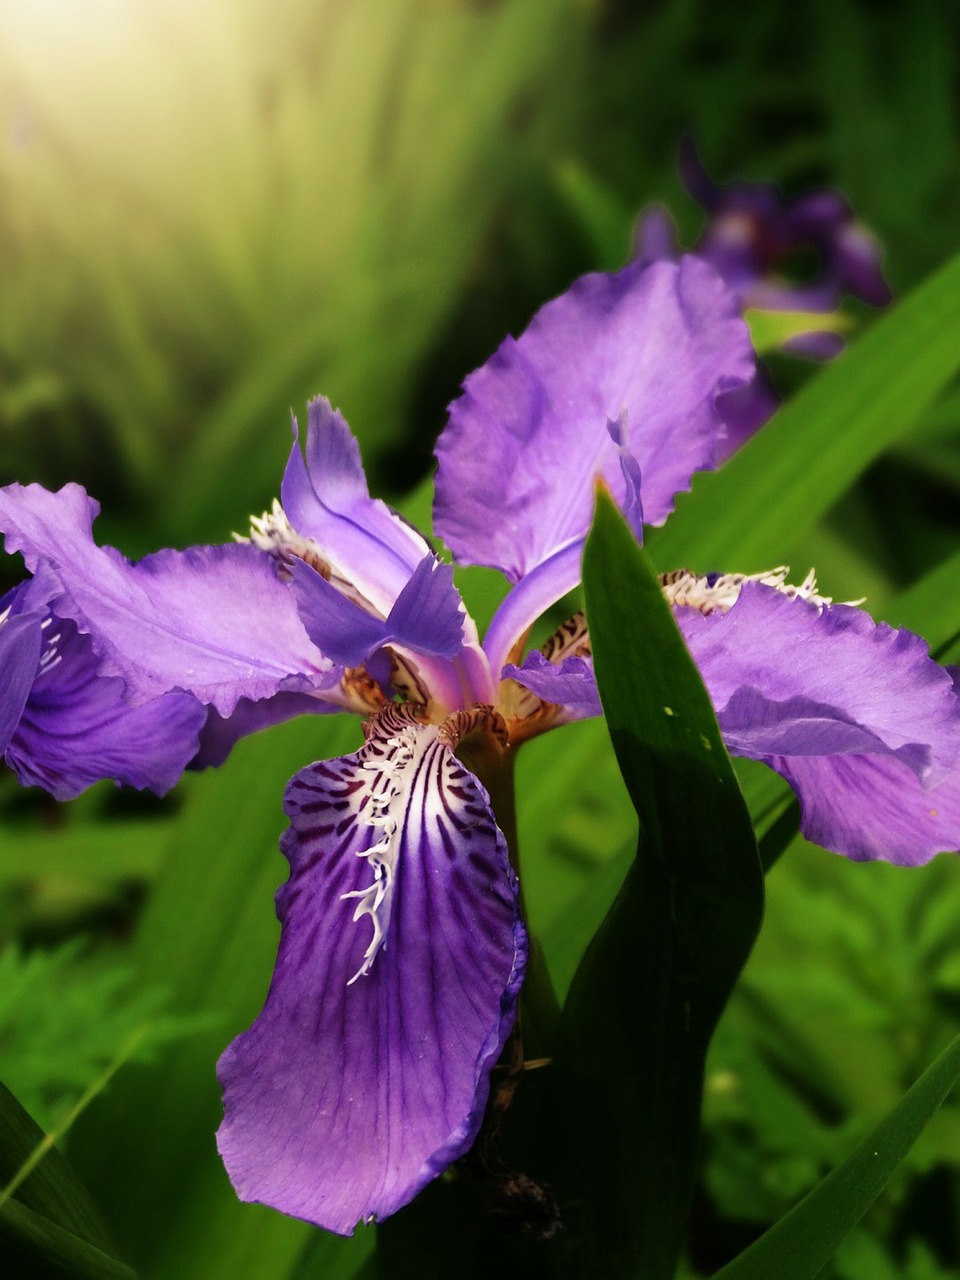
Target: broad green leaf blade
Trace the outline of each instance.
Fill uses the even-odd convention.
[[[709,1039],[758,930],[762,907],[762,877],[750,819],[706,693],[647,559],[608,497],[601,493],[584,560],[585,596],[599,686],[616,755],[641,824],[639,847],[622,889],[580,965],[564,1010],[554,1068],[553,1113],[545,1116],[553,1141],[549,1173],[558,1193],[566,1225],[569,1274],[669,1280],[677,1266],[694,1178],[704,1060]]]
[[[102,1251],[112,1252],[113,1244],[96,1206],[66,1160],[54,1146],[27,1176],[20,1181],[21,1170],[44,1141],[44,1132],[8,1090],[0,1084],[0,1201],[7,1199],[7,1187],[24,1206]],[[18,1185],[11,1187],[16,1178]]]
[[[42,869],[44,875],[65,875],[103,880],[154,876],[171,835],[164,819],[148,821],[99,822],[68,824],[64,830],[49,831],[29,829],[12,833],[0,850],[0,882],[31,879]]]
[[[25,1280],[56,1280],[60,1276],[104,1280],[135,1280],[135,1273],[113,1256],[113,1245],[95,1205],[63,1156],[51,1145],[37,1162],[34,1157],[44,1144],[45,1135],[11,1093],[0,1084],[0,1258],[4,1265],[3,1273]]]
[[[4,1266],[4,1274],[20,1280],[136,1280],[135,1272],[94,1246],[16,1200],[9,1200],[0,1207],[0,1253]]]
[[[932,1116],[960,1077],[960,1039],[959,1035],[921,1076],[894,1109],[869,1136],[802,1201],[749,1248],[714,1275],[714,1280],[813,1280],[832,1257],[841,1242],[873,1204]]]
[[[684,564],[699,570],[751,571],[779,563],[798,539],[882,450],[907,433],[960,367],[960,254],[879,320],[838,359],[823,369],[720,471],[696,477],[693,498],[684,496],[664,529],[652,531],[648,543],[661,567],[672,568]]]

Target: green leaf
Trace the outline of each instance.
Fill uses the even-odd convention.
[[[134,1273],[112,1256],[113,1246],[98,1210],[68,1163],[10,1092],[0,1084],[0,1253],[8,1273],[22,1280],[55,1280],[59,1277],[87,1277],[91,1280],[134,1280]]]
[[[812,331],[842,333],[852,328],[853,320],[842,312],[816,313],[797,311],[766,311],[748,308],[744,315],[750,329],[751,340],[756,352],[760,354],[775,350],[792,338]]]
[[[553,1109],[546,1119],[553,1138],[549,1172],[566,1222],[569,1274],[668,1280],[677,1265],[694,1178],[704,1061],[709,1038],[758,931],[762,906],[762,877],[750,820],[706,692],[645,555],[607,496],[601,493],[584,560],[584,585],[598,681],[614,748],[641,825],[637,855],[616,900],[576,974],[563,1015],[553,1067]]]
[[[0,1249],[5,1267],[12,1268],[6,1273],[20,1280],[137,1280],[131,1269],[102,1251],[15,1200],[11,1200],[0,1206]]]
[[[935,656],[942,661],[950,657],[950,649],[960,631],[960,593],[956,589],[960,576],[960,552],[956,552],[930,570],[916,583],[889,602],[882,611],[885,620],[895,625],[904,626],[926,637],[930,642]]]
[[[894,1109],[851,1155],[759,1240],[717,1273],[713,1280],[768,1280],[773,1275],[779,1280],[813,1280],[832,1257],[842,1241],[873,1204],[932,1116],[960,1077],[960,1039],[959,1035],[921,1076]]]
[[[745,571],[768,567],[781,561],[796,541],[882,451],[908,432],[960,367],[960,254],[878,321],[840,357],[808,382],[747,445],[719,471],[695,478],[693,498],[681,497],[677,510],[663,529],[651,531],[648,546],[664,569],[686,564],[702,571],[718,569]]]
[[[71,823],[62,830],[48,831],[12,828],[0,851],[0,881],[30,880],[41,872],[46,876],[58,875],[103,880],[153,877],[169,840],[169,831],[164,820],[156,818],[150,821]]]
[[[554,182],[577,221],[592,252],[598,269],[614,271],[621,267],[630,254],[631,237],[638,212],[633,204],[626,201],[618,191],[576,160],[568,157],[556,165],[553,174]]]

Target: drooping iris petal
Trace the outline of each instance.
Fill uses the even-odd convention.
[[[749,338],[734,299],[709,266],[689,257],[677,263],[633,264],[615,275],[589,274],[540,310],[518,340],[508,338],[486,364],[465,379],[463,395],[450,406],[449,422],[439,441],[435,526],[460,562],[499,567],[513,582],[585,535],[591,521],[594,478],[601,474],[621,505],[628,490],[619,448],[608,431],[607,422],[621,423],[622,446],[639,466],[644,517],[652,524],[663,522],[695,471],[715,465],[725,429],[716,401],[722,392],[747,381],[755,368]]]
[[[306,768],[290,783],[285,804],[292,823],[282,843],[292,871],[277,900],[282,932],[276,969],[265,1007],[255,1023],[226,1050],[219,1065],[226,1115],[217,1140],[235,1188],[243,1200],[260,1201],[344,1235],[359,1222],[390,1215],[470,1146],[479,1128],[489,1088],[489,1075],[512,1024],[527,951],[504,838],[495,824],[485,791],[438,736],[438,730],[387,711],[383,729],[356,754]]]
[[[131,701],[145,701],[175,689],[189,692],[227,716],[242,696],[256,701],[282,690],[303,691],[337,686],[341,672],[307,639],[288,586],[277,578],[273,558],[250,544],[234,544],[161,551],[133,564],[113,548],[94,544],[91,525],[100,507],[78,485],[68,485],[54,494],[37,485],[0,488],[0,529],[5,533],[8,552],[21,551],[29,568],[34,569],[41,558],[50,565],[61,589],[54,603],[57,614],[75,620],[80,629],[93,634],[103,673],[123,677]]]
[[[603,715],[591,659],[586,657],[569,657],[558,663],[550,662],[541,652],[533,651],[527,655],[521,666],[507,665],[503,670],[503,677],[514,679],[542,700],[564,707],[567,714],[554,723]]]
[[[51,633],[52,657],[35,679],[16,729],[8,745],[5,759],[23,785],[38,784],[60,801],[73,798],[95,782],[107,778],[122,784],[163,794],[177,782],[197,749],[206,709],[189,693],[169,693],[137,707],[126,704],[122,679],[97,675],[98,661],[88,636],[79,633],[73,621],[52,618]]]
[[[771,757],[766,762],[783,775],[801,798],[803,834],[809,839],[857,860],[882,859],[905,866],[921,865],[939,852],[954,851],[960,847],[960,769],[956,769],[938,786],[926,791],[909,766],[892,756],[853,755]]]
[[[366,661],[375,650],[390,642],[419,653],[451,659],[458,653],[464,642],[464,608],[453,581],[452,567],[428,553],[419,563],[402,589],[386,618],[375,617],[340,592],[303,560],[294,560],[289,566],[293,590],[302,622],[311,640],[331,659],[346,666],[355,666]]]
[[[0,755],[5,751],[18,725],[31,688],[37,673],[42,643],[42,615],[38,613],[4,618],[4,609],[0,608]]]
[[[349,580],[371,604],[386,615],[429,548],[424,538],[381,501],[370,498],[357,441],[339,412],[322,396],[309,402],[305,459],[296,437],[282,482],[281,502],[288,521],[300,536],[311,539],[345,579]]]
[[[803,814],[802,831],[820,843],[854,857],[885,857],[891,846],[882,803],[871,803],[872,785],[887,772],[916,780],[900,791],[903,831],[914,817],[922,828],[931,791],[955,775],[958,764],[960,703],[949,675],[930,658],[925,643],[912,633],[876,623],[860,609],[841,605],[823,608],[756,582],[747,582],[730,610],[704,614],[692,607],[678,607],[677,619],[712,697],[727,745],[733,753],[763,760],[785,775],[797,789]],[[863,794],[856,821],[843,808],[846,791]],[[945,847],[960,845],[960,830],[955,830]],[[918,859],[935,851],[918,849]]]

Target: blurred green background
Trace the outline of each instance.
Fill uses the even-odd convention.
[[[289,413],[320,391],[341,407],[361,441],[372,489],[399,502],[429,473],[431,447],[462,377],[577,273],[625,261],[637,212],[653,199],[670,205],[689,244],[700,218],[675,176],[678,140],[693,135],[714,178],[774,179],[787,191],[835,185],[885,244],[887,276],[900,297],[956,250],[959,199],[956,6],[821,0],[789,5],[670,0],[640,6],[601,0],[312,0],[3,0],[0,24],[0,481],[81,482],[104,503],[99,536],[135,556],[160,546],[226,539],[275,496],[289,442]],[[309,759],[354,748],[359,726],[339,720],[289,725],[243,744],[219,775],[190,777],[165,801],[99,788],[63,807],[0,776],[0,1076],[44,1126],[58,1126],[87,1089],[95,1095],[63,1144],[129,1260],[146,1276],[297,1280],[355,1275],[371,1253],[370,1232],[344,1245],[260,1208],[237,1205],[212,1147],[219,1111],[213,1064],[226,1041],[257,1012],[277,946],[271,896],[285,869],[277,850],[283,782]],[[716,1041],[707,1087],[705,1163],[690,1236],[690,1274],[708,1274],[812,1186],[887,1110],[956,1026],[960,1007],[960,870],[948,857],[919,872],[852,865],[797,842],[770,875],[766,929]],[[824,591],[894,616],[898,595],[957,549],[960,517],[960,389],[949,387],[812,527],[772,548],[768,563],[816,564]],[[634,846],[634,818],[600,726],[579,726],[525,748],[518,791],[528,901],[561,990],[615,891]],[[960,1270],[960,1101],[943,1109],[891,1190],[831,1265],[839,1280],[935,1280]],[[816,368],[773,356],[770,372],[787,398]],[[746,768],[743,781],[759,822],[782,793]],[[854,333],[875,323],[874,312],[849,306]],[[928,620],[940,646],[953,638],[933,610]],[[6,561],[3,586],[21,571]]]

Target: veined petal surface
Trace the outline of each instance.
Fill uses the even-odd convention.
[[[146,701],[173,690],[188,691],[226,716],[242,696],[256,701],[282,690],[324,689],[338,684],[340,672],[310,641],[301,625],[292,592],[276,575],[274,560],[249,544],[192,547],[184,551],[164,550],[131,564],[114,548],[95,545],[91,525],[100,508],[80,486],[69,484],[55,494],[35,485],[0,488],[0,529],[5,533],[8,552],[20,551],[32,571],[42,558],[50,567],[61,589],[54,602],[55,611],[92,635],[103,673],[122,676],[131,702]]]
[[[519,339],[507,338],[486,364],[466,378],[463,394],[450,407],[448,424],[438,443],[435,526],[459,562],[493,566],[515,581],[587,532],[591,518],[595,476],[602,476],[621,506],[627,498],[628,480],[621,461],[625,451],[639,467],[644,519],[660,524],[673,508],[675,494],[688,488],[693,472],[716,465],[725,427],[717,396],[749,380],[755,367],[749,337],[733,296],[710,266],[688,256],[675,263],[632,264],[617,274],[591,274],[578,279],[565,294],[543,306]],[[614,442],[607,423],[616,423],[622,444]]]
[[[938,786],[926,791],[910,768],[895,757],[856,754],[827,757],[804,756],[772,757],[766,761],[790,783],[802,801],[802,833],[810,840],[843,853],[855,860],[881,859],[905,866],[920,865],[938,853],[960,849],[960,769],[956,769]]]
[[[305,458],[296,437],[282,482],[281,502],[288,521],[300,536],[311,539],[342,576],[351,582],[382,614],[386,615],[418,565],[430,549],[423,537],[380,500],[370,498],[357,441],[340,413],[322,396],[309,402]]]
[[[489,1089],[489,1074],[512,1026],[527,946],[504,839],[494,821],[485,790],[455,757],[434,726],[418,725],[391,709],[381,719],[382,729],[356,754],[308,767],[291,782],[285,802],[292,823],[281,844],[292,869],[276,900],[283,930],[276,968],[264,1009],[253,1026],[227,1049],[218,1065],[226,1109],[218,1146],[240,1198],[262,1202],[341,1234],[393,1212],[469,1147],[479,1129]]]

